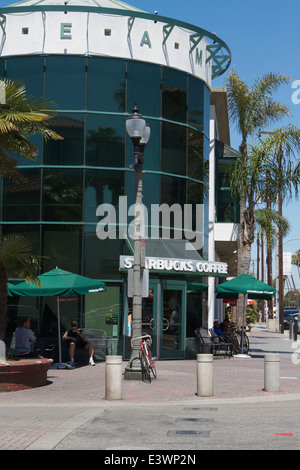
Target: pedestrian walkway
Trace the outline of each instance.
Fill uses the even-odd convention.
[[[300,393],[300,357],[297,353],[297,347],[300,353],[300,340],[299,345],[288,339],[288,332],[282,335],[266,330],[264,326],[258,326],[253,328],[250,338],[251,358],[247,359],[218,357],[214,361],[214,398],[231,398],[267,395],[263,390],[264,380],[264,354],[271,352],[280,353],[281,371],[282,380],[279,394],[294,393]],[[0,406],[18,403],[25,405],[42,405],[73,403],[98,403],[105,400],[105,362],[99,362],[95,367],[85,366],[76,368],[72,370],[56,370],[52,369],[48,371],[48,385],[38,388],[6,393],[0,393]],[[196,391],[196,360],[174,360],[170,361],[158,361],[156,365],[158,378],[150,384],[138,381],[122,381],[122,392],[123,400],[129,402],[166,402],[182,400],[198,399],[195,395]],[[124,370],[127,363],[123,362]]]
[[[197,360],[188,360],[158,361],[156,365],[158,378],[149,384],[139,381],[122,381],[122,399],[113,402],[105,399],[105,362],[97,363],[95,367],[87,366],[79,367],[72,370],[58,370],[52,369],[48,371],[48,384],[39,388],[4,393],[0,393],[0,449],[53,448],[55,442],[59,442],[71,429],[82,424],[109,407],[114,406],[136,407],[159,406],[174,406],[196,405],[227,400],[246,400],[291,399],[300,398],[300,341],[296,342],[289,340],[287,332],[283,335],[268,331],[264,325],[257,325],[250,336],[251,358],[225,358],[221,357],[214,359],[214,397],[204,398],[197,396]],[[264,355],[271,352],[280,353],[280,391],[275,393],[264,392]],[[124,370],[127,363],[123,362]]]

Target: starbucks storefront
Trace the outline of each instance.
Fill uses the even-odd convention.
[[[207,323],[208,314],[207,309],[207,277],[211,275],[221,277],[226,276],[227,270],[227,263],[203,261],[198,254],[198,259],[185,259],[150,257],[146,257],[146,267],[143,278],[142,323],[142,332],[148,334],[152,337],[152,352],[158,359],[195,358],[196,350],[195,329]],[[133,261],[133,256],[120,256],[120,271],[127,271],[127,290],[124,294],[124,356],[127,360],[130,355],[130,346],[132,315],[132,278],[130,269],[132,273]]]

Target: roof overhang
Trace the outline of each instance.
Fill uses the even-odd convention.
[[[215,111],[217,119],[218,130],[219,134],[219,140],[230,147],[230,133],[228,112],[227,89],[219,87],[221,88],[211,88],[211,99],[210,101],[211,105],[215,107]]]

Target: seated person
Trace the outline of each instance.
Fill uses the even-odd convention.
[[[30,318],[27,317],[20,320],[20,326],[16,328],[15,335],[15,355],[21,358],[43,358],[39,354],[31,349],[31,343],[36,343],[36,338],[33,332],[30,328]]]
[[[74,366],[74,356],[75,348],[81,348],[88,349],[90,357],[89,360],[89,364],[93,366],[95,365],[93,358],[94,348],[93,344],[88,342],[85,337],[78,329],[78,325],[76,321],[71,321],[71,329],[65,332],[62,339],[66,341],[70,341],[69,350],[70,360],[70,364]]]
[[[226,333],[232,324],[227,316],[226,316],[222,323],[219,326],[224,333]]]
[[[218,321],[219,320],[215,320],[214,323],[214,325],[212,329],[213,329],[215,333],[219,336],[224,336],[224,332],[220,327]]]

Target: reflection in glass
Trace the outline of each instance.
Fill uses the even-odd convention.
[[[62,269],[72,272],[76,274],[81,274],[81,250],[82,230],[82,226],[78,225],[51,225],[42,225],[42,255],[48,258],[42,260],[42,272],[45,272],[55,268],[57,266]]]
[[[81,115],[64,115],[58,115],[49,122],[49,127],[59,134],[64,139],[59,141],[49,140],[44,144],[44,164],[53,165],[78,165],[83,164],[84,154],[84,122],[83,117],[80,119],[77,118]]]
[[[87,328],[95,328],[105,330],[108,337],[118,336],[122,336],[122,297],[121,286],[115,283],[110,285],[106,283],[106,291],[96,294],[88,294],[84,296],[85,326]]]
[[[162,117],[169,120],[181,122],[186,124],[187,118],[187,75],[173,69],[163,68],[162,91]]]
[[[176,350],[182,348],[181,343],[182,315],[181,307],[182,305],[182,290],[164,290],[163,299],[163,319],[164,323],[163,327],[162,346],[162,350]]]
[[[128,61],[127,68],[127,112],[131,115],[134,104],[136,103],[138,108],[142,112],[143,116],[161,117],[161,101],[160,97],[161,67],[153,64],[146,64],[142,62]]]
[[[87,165],[95,166],[116,167],[120,167],[124,168],[124,134],[125,130],[123,117],[115,116],[87,116],[87,123],[86,154],[86,161]]]
[[[118,59],[106,58],[88,57],[87,76],[87,109],[92,110],[108,112],[124,112],[125,108],[125,62]]]
[[[199,130],[203,130],[203,124],[204,120],[203,111],[203,99],[204,101],[203,89],[204,85],[202,81],[191,76],[189,78],[189,86],[188,101],[189,105],[188,114],[188,124],[199,129]]]
[[[186,174],[186,148],[187,130],[185,127],[165,122],[162,124],[162,128],[161,171],[175,174],[184,175]]]
[[[209,136],[209,132],[210,112],[210,91],[207,86],[203,85],[204,91],[204,129],[203,129],[206,136],[208,137]]]
[[[96,225],[85,227],[84,240],[84,254],[83,258],[84,262],[83,271],[83,275],[94,278],[103,279],[122,279],[122,275],[119,271],[119,258],[122,248],[123,241],[118,239],[110,239],[100,240],[96,234]]]
[[[83,191],[82,186],[83,183],[82,170],[63,168],[65,169],[44,169],[43,188],[43,199],[44,203],[43,208],[44,216],[44,220],[49,221],[82,221],[82,195]]]
[[[46,57],[45,91],[45,96],[54,101],[60,110],[68,110],[72,109],[81,110],[85,109],[85,80],[86,58],[67,55],[56,56],[51,55]]]
[[[124,195],[124,174],[121,172],[110,170],[86,170],[85,191],[85,206],[84,210],[86,222],[93,222],[97,223],[99,219],[96,215],[96,211],[98,206],[105,203],[110,204],[117,208],[119,201],[119,196]]]
[[[20,171],[23,175],[25,179],[24,182],[17,183],[7,179],[3,179],[3,220],[8,221],[35,221],[40,219],[40,209],[41,169],[25,169]]]
[[[44,57],[40,56],[22,56],[18,57],[7,57],[6,73],[6,77],[14,81],[20,81],[24,83],[26,90],[26,94],[27,96],[31,95],[37,98],[43,97],[43,87],[44,65]],[[5,76],[1,72],[1,77]]]

